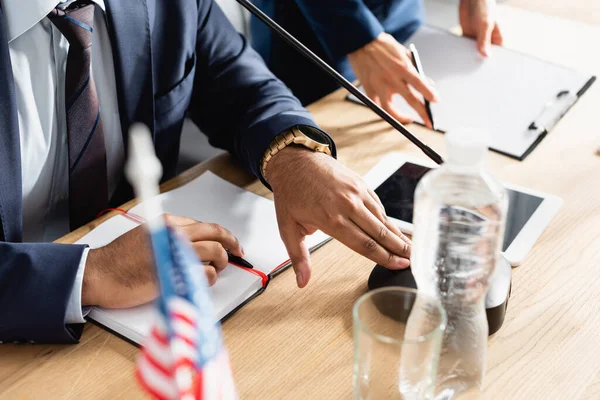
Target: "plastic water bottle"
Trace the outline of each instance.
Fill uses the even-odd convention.
[[[486,363],[488,328],[485,310],[485,299],[489,278],[500,255],[508,205],[508,198],[504,187],[485,170],[484,163],[487,148],[486,133],[469,130],[460,130],[447,133],[446,137],[448,153],[446,163],[426,174],[419,183],[415,193],[413,246],[411,260],[412,270],[419,290],[440,299],[447,312],[448,322],[442,345],[436,382],[435,399],[480,399]]]

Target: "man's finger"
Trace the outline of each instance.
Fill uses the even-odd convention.
[[[367,198],[364,203],[368,210],[372,212],[375,217],[379,220],[389,229],[398,236],[402,240],[410,245],[412,245],[411,241],[405,236],[394,222],[389,218],[388,218],[384,208],[379,199],[373,191],[369,189],[372,198]]]
[[[229,250],[234,255],[242,257],[243,255],[243,250],[237,238],[227,229],[215,223],[197,223],[183,226],[180,229],[186,233],[190,241],[194,242],[211,241],[219,242],[224,248]]]
[[[414,65],[414,61],[412,57],[412,53],[407,49],[399,45],[401,47],[394,50],[393,54],[390,54],[392,58],[387,61],[389,62],[379,62],[380,68],[384,70],[385,76],[392,77],[392,83],[397,86],[399,83],[404,84],[406,82],[413,86],[429,101],[435,102],[439,100],[439,96],[433,87],[420,76]]]
[[[214,266],[218,272],[222,271],[227,266],[229,262],[227,253],[221,243],[213,241],[202,241],[193,243],[193,247],[202,262],[207,262]]]
[[[431,129],[433,128],[432,122],[430,120],[425,106],[422,100],[418,98],[416,94],[412,88],[404,84],[402,90],[401,94],[407,102],[417,113],[421,118],[426,126]]]
[[[209,265],[205,265],[204,268],[205,274],[207,278],[209,286],[213,286],[216,283],[217,279],[217,273],[214,267],[213,267]]]
[[[478,52],[485,57],[489,57],[489,49],[491,41],[492,32],[495,25],[487,21],[481,22],[481,27],[477,34],[477,42]]]
[[[412,246],[412,242],[400,229],[390,218],[388,218],[382,203],[376,193],[369,188],[369,193],[373,200],[365,199],[365,205],[378,219],[384,223],[386,227],[396,234],[399,238],[410,246]],[[410,256],[410,250],[409,253]]]
[[[364,84],[363,83],[363,87],[365,90],[365,94],[374,102],[379,105],[380,105],[380,101],[376,91],[373,90],[370,85]]]
[[[382,100],[381,105],[382,108],[398,121],[403,124],[407,124],[413,122],[412,118],[408,116],[398,113],[395,109],[390,100],[391,99],[385,99],[387,100]]]
[[[335,226],[322,227],[322,231],[335,238],[354,251],[389,269],[404,269],[410,265],[409,260],[392,253],[379,244],[377,241],[368,235],[353,222],[346,219],[340,219],[340,222]]]
[[[503,44],[503,36],[498,24],[496,23],[492,32],[491,39],[491,43],[497,45],[502,46]]]
[[[407,74],[403,77],[406,82],[413,87],[420,93],[422,94],[425,99],[431,102],[435,102],[439,101],[439,96],[436,90],[427,82],[419,75],[415,68],[411,66]]]
[[[375,192],[375,191],[370,188],[367,189],[367,190],[372,200],[379,208],[382,214],[385,216],[385,208],[379,197]],[[384,222],[383,219],[382,222]]]
[[[410,246],[405,242],[374,215],[367,207],[363,207],[356,215],[351,216],[351,220],[363,231],[369,236],[377,241],[377,243],[392,253],[403,258],[410,259]]]
[[[302,288],[308,284],[311,275],[310,262],[310,255],[305,243],[305,236],[297,228],[294,223],[280,223],[280,235],[290,257],[291,262],[296,275],[297,287]]]
[[[185,226],[200,222],[191,218],[170,214],[165,214],[165,222],[171,226]]]

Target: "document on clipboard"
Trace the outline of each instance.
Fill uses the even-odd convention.
[[[441,101],[430,104],[437,130],[444,132],[466,126],[488,132],[490,137],[490,149],[516,159],[522,160],[529,155],[555,125],[595,81],[595,77],[535,58],[503,47],[493,46],[491,58],[485,59],[479,55],[472,39],[456,35],[444,30],[423,26],[405,43],[415,43],[419,51],[421,62],[428,77],[433,80]],[[400,112],[410,115],[418,124],[423,122],[401,96],[395,96],[394,104]],[[352,96],[348,96],[351,101],[361,102]]]

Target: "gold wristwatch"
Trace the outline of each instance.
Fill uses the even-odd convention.
[[[329,143],[325,143],[322,135],[317,134],[309,127],[302,129],[302,127],[294,127],[288,131],[277,136],[266,150],[261,162],[261,172],[264,179],[265,176],[266,166],[273,156],[286,147],[290,145],[300,145],[316,152],[324,153],[331,156],[332,154]]]

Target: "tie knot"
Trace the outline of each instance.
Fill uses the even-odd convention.
[[[71,4],[67,9],[63,10],[57,7],[48,14],[49,19],[66,38],[71,46],[77,46],[85,49],[91,46],[92,42],[91,34],[93,31],[94,5],[88,1],[78,1]]]

